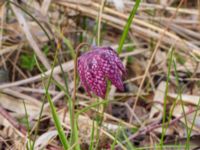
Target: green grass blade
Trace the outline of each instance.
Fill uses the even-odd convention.
[[[125,133],[125,132],[122,128],[122,135],[125,139],[127,142],[126,141],[127,146],[126,144],[127,149],[129,149],[134,150],[135,148],[131,142],[128,138],[126,134]]]
[[[65,44],[69,49],[71,57],[74,59],[75,59],[76,55],[75,51],[72,44],[70,40],[63,35],[63,34],[59,29],[55,28],[55,30],[59,35],[62,39]]]
[[[73,103],[71,98],[69,99],[68,100],[68,105],[70,116],[70,121],[71,131],[72,129],[71,134],[71,145],[74,145],[75,144],[74,148],[76,149],[74,150],[80,150],[80,145],[77,143],[79,142],[78,137],[78,130],[76,117],[74,117],[73,112],[74,114],[73,109]]]
[[[183,111],[184,119],[186,127],[186,132],[188,136],[189,134],[189,129],[187,121],[186,114],[184,107],[184,103],[182,99],[182,89],[179,83],[177,69],[175,61],[173,59],[173,63],[175,72],[175,77],[178,90],[178,95],[180,99],[182,111]]]
[[[101,0],[101,4],[99,9],[97,21],[97,34],[96,43],[98,47],[100,45],[101,37],[101,25],[102,15],[105,3],[106,0]]]
[[[191,127],[188,133],[186,143],[186,148],[184,149],[189,150],[190,148],[190,139],[193,127],[197,116],[197,114],[200,108],[200,100],[199,98],[198,105],[196,106],[197,108],[195,112],[194,116]]]
[[[162,133],[160,143],[160,149],[164,148],[163,147],[163,143],[166,130],[165,124],[167,117],[167,111],[166,113],[167,109],[167,97],[168,89],[170,78],[171,67],[173,58],[173,51],[171,47],[170,51],[171,51],[169,60],[169,64],[168,68],[167,77],[166,86],[164,98],[163,114],[162,125]]]
[[[56,111],[56,109],[53,103],[50,95],[48,91],[50,84],[52,80],[52,77],[55,64],[57,56],[57,52],[58,52],[56,49],[56,55],[55,53],[54,61],[52,67],[51,73],[48,80],[47,86],[46,87],[44,83],[43,83],[45,90],[45,96],[47,97],[48,103],[49,103],[52,115],[55,126],[58,132],[59,137],[62,144],[65,150],[67,150],[70,146],[70,145],[65,135],[64,129],[62,127],[60,120]],[[41,76],[42,80],[45,76],[44,71],[43,71],[38,62],[36,58],[34,59],[36,59],[36,63],[40,71],[42,72],[43,76]]]
[[[59,137],[62,144],[65,150],[67,150],[70,146],[65,135],[65,133],[63,129],[59,118],[54,105],[49,94],[47,89],[45,88],[47,99],[50,105],[52,115],[54,122],[55,125],[58,132]]]
[[[117,143],[117,139],[119,131],[119,128],[116,132],[114,138],[115,136],[113,143],[111,144],[111,148],[109,149],[114,150]]]
[[[124,28],[122,36],[120,40],[119,45],[117,52],[120,53],[122,52],[122,49],[125,41],[128,34],[129,29],[132,23],[134,17],[140,4],[141,0],[136,0],[136,2],[130,14],[127,22]]]
[[[63,145],[64,149],[66,149],[67,150],[70,146],[65,135],[64,131],[62,127],[57,113],[53,103],[52,104],[51,98],[48,92],[48,89],[51,81],[53,70],[54,69],[52,69],[51,74],[49,78],[49,81],[47,86],[44,85],[47,98],[48,102],[49,102],[53,118],[55,125],[59,135],[59,137]],[[11,1],[7,1],[10,3],[14,5],[19,8],[32,18],[41,28],[45,33],[49,40],[50,42],[51,40],[51,39],[47,32],[37,19],[31,15],[28,11],[19,5]],[[52,68],[55,68],[54,67],[55,63],[55,59],[57,56],[57,50],[56,53],[54,60],[54,63]],[[37,63],[38,66],[42,72],[43,73],[42,69],[39,67],[39,63]],[[53,42],[52,45],[53,46],[54,46]]]
[[[27,109],[25,103],[23,99],[23,103],[25,111],[26,125],[26,126],[28,133],[28,142],[27,146],[28,146],[30,150],[33,150],[34,149],[33,146],[31,139],[30,129],[30,125],[29,122]]]
[[[95,131],[94,133],[95,129],[95,122],[93,121],[91,134],[90,143],[89,150],[93,150],[94,144],[94,135]]]
[[[42,115],[44,108],[45,100],[45,96],[43,96],[42,101],[42,105],[40,110],[38,119],[36,124],[36,128],[34,133],[33,142],[33,146],[32,146],[34,149],[35,144],[39,129],[40,122],[42,117]]]
[[[73,111],[72,106],[73,108],[72,99],[69,94],[67,89],[66,89],[55,80],[52,80],[61,91],[64,91],[65,95],[66,96],[68,100],[68,104],[70,119],[70,125],[74,124],[72,125],[74,126],[73,128],[71,139],[71,146],[72,146],[75,148],[73,149],[80,150],[79,137],[78,132],[79,134],[78,129],[78,125],[77,123],[78,117],[75,117],[73,118],[72,112]],[[72,119],[75,119],[74,120],[74,121],[72,124]],[[73,143],[72,141],[73,139],[74,141]]]

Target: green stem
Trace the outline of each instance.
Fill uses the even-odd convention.
[[[120,53],[122,52],[122,49],[125,41],[128,34],[129,29],[132,23],[134,17],[136,13],[138,8],[141,1],[142,0],[136,0],[136,2],[130,14],[127,22],[124,28],[122,36],[120,40],[119,45],[117,52]]]
[[[166,132],[166,128],[167,128],[165,124],[167,117],[167,111],[166,113],[167,109],[167,97],[169,85],[170,79],[170,74],[171,68],[173,57],[173,50],[171,47],[170,51],[171,50],[169,61],[169,65],[167,75],[166,87],[164,88],[166,88],[165,91],[164,100],[163,111],[162,126],[162,133],[160,143],[160,149],[163,149],[163,145],[164,137]]]

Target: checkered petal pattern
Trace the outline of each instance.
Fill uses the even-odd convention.
[[[108,47],[94,47],[89,51],[85,53],[78,58],[78,71],[80,78],[81,84],[89,95],[92,93],[102,98],[105,98],[107,85],[107,80],[110,80],[113,85],[122,92],[124,88],[122,80],[122,76],[126,73],[126,71],[123,65],[116,52],[112,48]]]

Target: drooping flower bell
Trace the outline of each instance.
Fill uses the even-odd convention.
[[[91,95],[91,92],[98,96],[102,98],[105,98],[107,85],[107,80],[110,80],[113,85],[115,85],[115,87],[121,91],[125,90],[123,84],[122,79],[122,75],[126,72],[124,67],[116,52],[112,48],[108,47],[94,47],[89,51],[82,55],[78,58],[78,71],[80,78],[81,84],[89,95]]]

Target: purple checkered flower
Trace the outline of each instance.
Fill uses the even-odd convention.
[[[107,80],[110,80],[113,85],[115,85],[115,87],[121,91],[125,90],[123,84],[122,79],[122,75],[126,72],[124,67],[116,52],[111,48],[109,47],[95,47],[78,58],[78,70],[80,77],[81,84],[89,95],[91,95],[91,92],[98,96],[104,99],[106,94]]]

